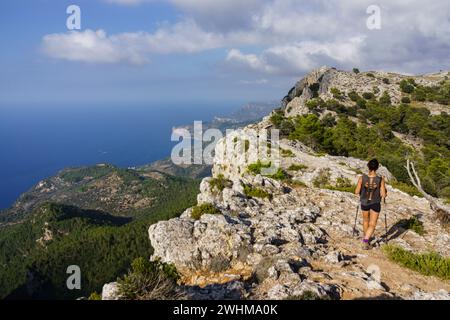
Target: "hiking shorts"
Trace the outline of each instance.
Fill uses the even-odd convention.
[[[381,211],[381,203],[372,203],[374,204],[365,205],[361,204],[361,210],[363,211],[367,211],[372,210],[378,213]]]

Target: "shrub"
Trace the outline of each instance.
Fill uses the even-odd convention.
[[[271,162],[264,163],[259,160],[256,163],[250,164],[247,168],[250,173],[257,175],[257,174],[261,174],[261,170],[264,168],[270,168],[271,166]]]
[[[368,77],[375,78],[375,75],[372,73],[368,73],[366,74]]]
[[[410,196],[414,196],[423,197],[423,196],[417,189],[417,188],[412,185],[402,182],[394,182],[390,185],[395,188],[400,190],[410,195]]]
[[[223,174],[219,174],[216,178],[212,178],[209,182],[211,189],[215,189],[221,192],[226,188],[228,188],[232,186],[232,182],[230,180],[226,179],[225,179]]]
[[[281,149],[281,153],[282,157],[293,157],[295,156],[293,152],[289,149]]]
[[[420,235],[424,235],[425,234],[425,230],[422,222],[415,216],[409,219],[405,219],[399,220],[396,224],[396,225],[408,230],[412,230],[416,232],[416,233]]]
[[[390,84],[390,80],[387,78],[383,78],[382,80],[384,84]]]
[[[409,97],[402,97],[401,102],[407,104],[411,103],[411,101]]]
[[[362,98],[358,98],[358,100],[356,102],[357,106],[362,109],[365,109],[366,107],[366,100]]]
[[[361,71],[357,68],[353,68],[353,70],[352,70],[355,74],[359,74],[360,72]]]
[[[280,110],[276,110],[278,111],[273,112],[271,116],[270,115],[270,120],[274,126],[275,125],[277,128],[285,118],[283,112]],[[237,136],[236,139],[235,137],[236,141],[237,141]]]
[[[214,206],[213,204],[209,203],[203,203],[205,204],[198,205],[194,207],[193,207],[191,215],[192,218],[196,220],[199,220],[202,215],[207,214],[221,214],[221,211]]]
[[[353,101],[355,102],[361,97],[354,91],[350,91],[352,92],[348,93],[348,97]]]
[[[327,185],[329,185],[330,177],[331,177],[330,170],[330,169],[326,168],[328,169],[320,169],[320,170],[317,176],[312,181],[314,186],[318,188],[321,188]]]
[[[402,80],[400,83],[400,88],[402,92],[410,94],[411,93],[414,91],[414,87],[410,82],[406,80]]]
[[[391,103],[391,98],[388,92],[386,90],[380,98],[379,101],[381,104],[387,105],[390,105]]]
[[[123,278],[118,279],[118,295],[125,300],[171,300],[184,298],[183,294],[177,290],[177,280],[179,279],[179,275],[173,265],[162,263],[159,261],[149,261],[143,258],[138,258],[133,261],[131,269]]]
[[[245,195],[250,198],[266,198],[271,199],[272,197],[272,195],[260,188],[253,187],[250,185],[246,185],[246,183],[243,187]]]
[[[334,98],[340,100],[342,100],[344,97],[340,90],[336,88],[331,88],[330,91]]]
[[[405,267],[425,275],[434,276],[446,280],[450,279],[450,258],[443,257],[436,252],[420,253],[414,253],[394,245],[383,245],[383,250],[389,259]]]
[[[334,190],[338,191],[347,192],[353,193],[356,187],[356,185],[352,184],[352,182],[347,178],[338,178],[335,186],[328,184],[321,186],[326,189]]]
[[[89,300],[102,300],[102,296],[96,292],[92,292],[94,293],[91,293],[88,299]]]
[[[249,149],[250,147],[250,141],[248,140],[244,140],[244,149],[246,153]]]
[[[320,123],[325,127],[334,127],[336,124],[336,120],[334,116],[328,113],[320,120]]]
[[[369,100],[373,99],[374,98],[374,94],[371,92],[364,92],[362,96],[363,96],[364,99]]]
[[[293,171],[298,171],[303,170],[308,168],[308,166],[301,164],[293,164],[287,169]]]
[[[380,90],[377,86],[373,86],[372,91],[374,94],[378,94],[380,91]]]
[[[267,175],[267,177],[277,180],[286,180],[290,179],[290,176],[282,169],[280,168],[279,167],[275,173],[271,175]]]

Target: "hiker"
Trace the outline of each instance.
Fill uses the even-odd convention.
[[[363,174],[359,179],[355,190],[355,194],[360,197],[361,209],[363,216],[363,249],[368,250],[370,246],[369,242],[375,230],[379,214],[381,210],[381,203],[387,195],[387,193],[384,178],[377,175],[377,171],[379,167],[379,163],[377,159],[371,159],[367,165],[369,170],[368,174]]]

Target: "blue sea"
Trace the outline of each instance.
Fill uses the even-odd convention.
[[[18,196],[29,189],[42,179],[54,175],[60,170],[67,167],[90,165],[101,163],[109,163],[122,167],[137,166],[149,163],[170,156],[171,149],[176,142],[170,142],[172,127],[191,123],[195,120],[209,121],[216,115],[225,115],[240,104],[193,104],[114,106],[66,106],[0,106],[0,210],[11,206]]]

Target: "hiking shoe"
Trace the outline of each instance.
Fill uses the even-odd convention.
[[[369,243],[370,242],[364,242],[363,240],[362,244],[362,248],[363,250],[367,250],[371,249],[371,247]]]

